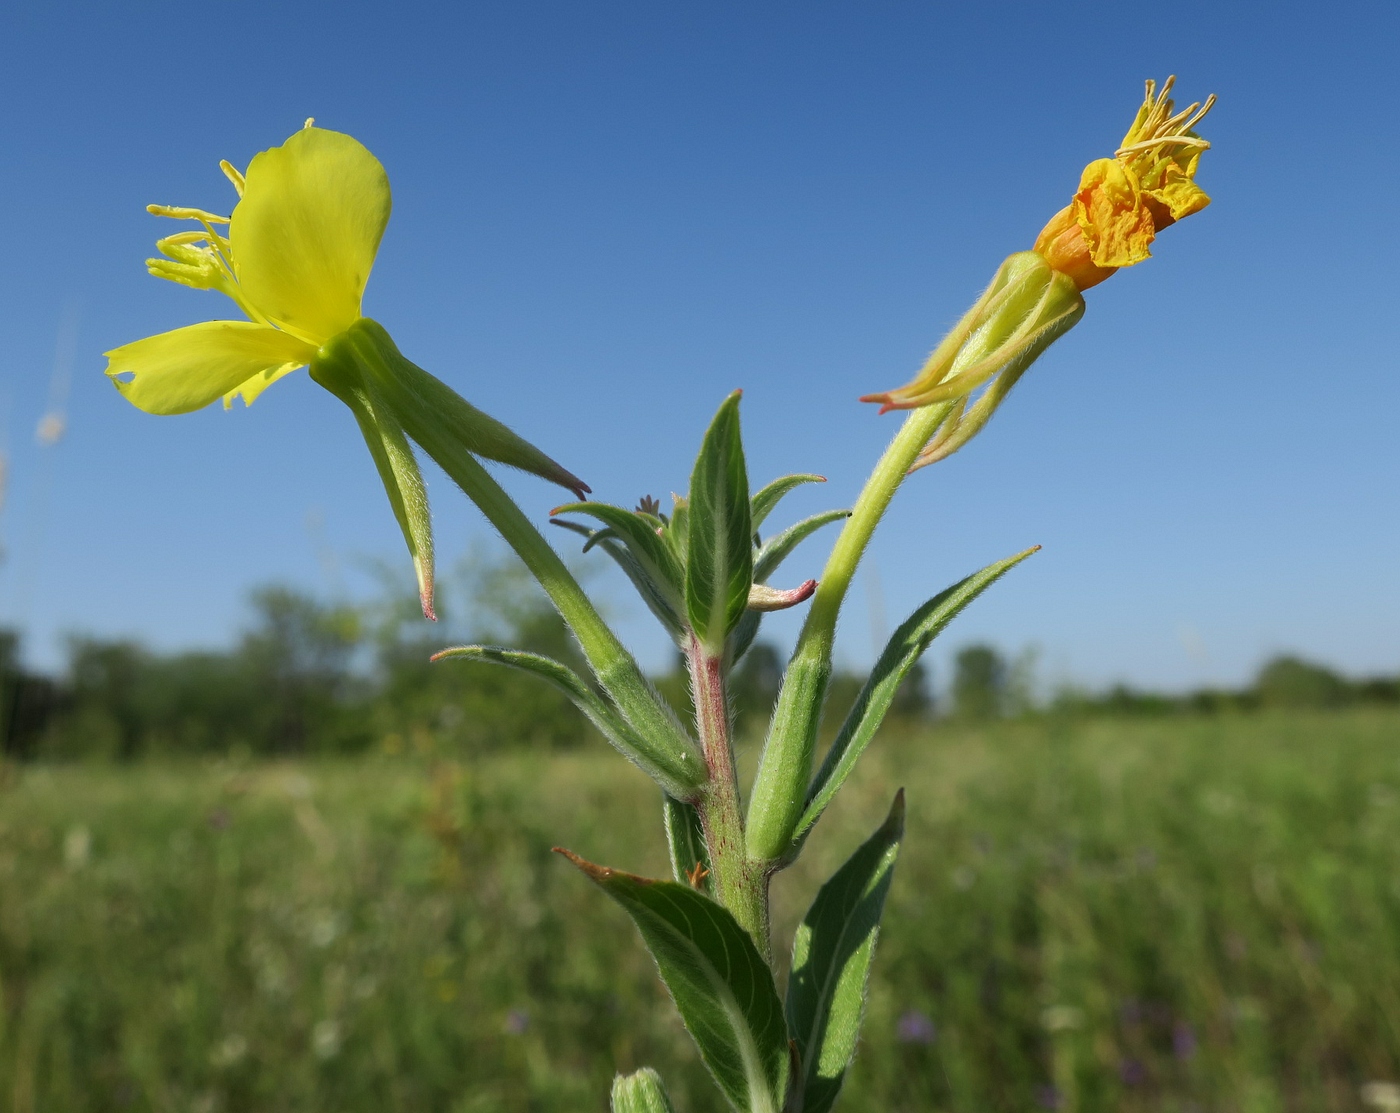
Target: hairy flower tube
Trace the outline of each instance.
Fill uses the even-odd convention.
[[[1192,130],[1214,105],[1214,95],[1177,113],[1169,96],[1175,77],[1160,85],[1147,80],[1145,100],[1114,156],[1093,161],[1084,169],[1079,187],[1070,204],[1052,217],[1038,236],[1032,251],[1014,254],[1003,263],[989,288],[929,357],[919,374],[903,388],[862,397],[862,401],[881,403],[881,412],[951,403],[948,413],[914,464],[915,469],[951,455],[978,433],[1031,363],[1080,319],[1085,308],[1081,292],[1150,256],[1149,245],[1163,228],[1206,207],[1210,199],[1194,181],[1201,153],[1210,145]],[[986,389],[974,403],[970,396],[984,385]]]
[[[464,445],[468,451],[538,474],[582,494],[588,487],[549,458],[403,357],[383,329],[362,316],[362,297],[391,209],[390,185],[382,164],[360,143],[348,135],[315,127],[310,122],[280,146],[256,154],[244,175],[226,161],[220,165],[240,197],[229,218],[194,208],[151,205],[152,214],[197,222],[199,227],[157,241],[159,256],[146,261],[150,274],[197,289],[216,290],[228,296],[248,319],[208,321],[142,339],[107,352],[109,377],[132,404],[151,414],[187,414],[222,398],[226,409],[240,396],[248,406],[272,383],[305,365],[314,379],[348,404],[360,425],[414,560],[425,614],[432,618],[433,572],[432,537],[425,490],[408,434],[435,455],[431,441]],[[366,352],[380,373],[378,377],[365,371]]]

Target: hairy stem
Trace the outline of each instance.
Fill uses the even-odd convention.
[[[762,869],[771,869],[786,855],[804,804],[831,664],[831,657],[838,615],[854,573],[875,529],[921,450],[934,434],[953,404],[942,403],[913,410],[871,473],[829,557],[789,663],[756,776],[748,813],[747,850],[749,858]]]
[[[746,849],[731,735],[731,727],[722,659],[709,655],[692,636],[687,652],[699,737],[709,776],[708,784],[697,805],[710,857],[713,893],[752,937],[765,959],[770,957],[770,933],[767,875],[749,860]]]

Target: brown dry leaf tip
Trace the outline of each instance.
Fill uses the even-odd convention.
[[[687,880],[693,889],[700,890],[702,881],[710,874],[710,870],[704,866],[702,862],[697,862],[694,868],[686,873]]]
[[[623,878],[638,884],[647,885],[654,883],[652,879],[643,877],[593,863],[565,848],[555,846],[552,851],[563,856],[597,883],[603,883],[613,878]]]

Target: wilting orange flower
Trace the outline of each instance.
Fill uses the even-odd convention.
[[[1113,158],[1095,160],[1086,167],[1072,203],[1049,220],[1033,248],[1055,269],[1071,277],[1081,291],[1103,281],[1119,267],[1132,265],[1150,257],[1149,247],[1158,232],[1176,221],[1203,209],[1211,199],[1194,181],[1200,155],[1210,145],[1192,130],[1215,104],[1214,95],[1177,113],[1169,94],[1176,78],[1170,76],[1158,90],[1155,81],[1147,80],[1145,100]]]

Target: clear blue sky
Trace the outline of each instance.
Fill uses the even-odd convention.
[[[788,507],[809,512],[849,501],[897,422],[854,399],[904,382],[1010,251],[1027,248],[1044,220],[1067,201],[1085,161],[1112,153],[1150,77],[1177,72],[1182,100],[1219,93],[1200,178],[1215,204],[1161,236],[1154,259],[1089,292],[1087,317],[1036,366],[975,444],[907,485],[872,552],[879,579],[856,590],[844,637],[849,663],[871,657],[870,598],[882,598],[885,627],[956,577],[1033,542],[1046,548],[963,617],[937,655],[974,639],[1041,647],[1048,677],[1173,687],[1244,679],[1272,651],[1294,649],[1357,672],[1400,670],[1397,327],[1397,129],[1394,98],[1400,8],[1391,3],[1229,4],[785,2],[682,4],[513,0],[501,3],[5,5],[0,20],[0,444],[11,456],[10,496],[0,516],[0,621],[27,627],[32,661],[57,663],[65,630],[138,636],[161,648],[222,642],[239,627],[249,586],[274,579],[328,591],[322,556],[337,554],[346,591],[364,590],[358,557],[408,560],[349,413],[300,373],[247,409],[156,419],[131,409],[101,375],[105,348],[231,310],[220,298],[147,278],[141,263],[166,225],[142,211],[152,201],[228,209],[233,198],[216,165],[281,142],[307,117],[360,138],[389,168],[396,208],[365,301],[408,355],[559,458],[611,502],[683,489],[699,434],[724,393],[741,385],[752,477],[814,469],[832,480]],[[73,349],[68,435],[49,451],[33,441],[63,336]],[[487,531],[474,510],[436,473],[431,478],[441,551],[449,557]],[[665,659],[664,640],[618,582],[605,580],[625,634],[649,664]],[[509,483],[540,521],[560,494],[532,478]],[[824,549],[815,543],[792,575],[816,574]]]

